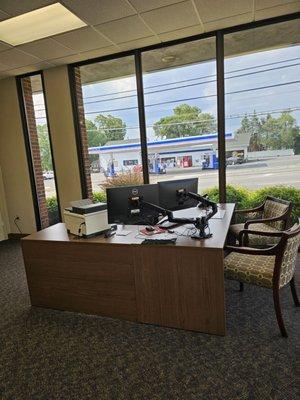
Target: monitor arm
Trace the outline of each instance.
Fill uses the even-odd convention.
[[[192,198],[196,200],[205,208],[211,208],[211,211],[206,215],[201,217],[193,218],[179,218],[175,217],[172,211],[166,209],[156,205],[152,203],[147,202],[143,200],[139,197],[132,198],[131,200],[137,203],[138,206],[142,208],[149,208],[156,211],[161,213],[163,216],[167,216],[169,222],[178,224],[182,225],[187,224],[193,224],[196,228],[199,233],[191,237],[197,239],[202,239],[211,237],[212,235],[211,233],[207,234],[205,231],[208,226],[208,221],[211,217],[217,213],[218,207],[216,203],[211,201],[205,197],[188,191],[187,195]]]

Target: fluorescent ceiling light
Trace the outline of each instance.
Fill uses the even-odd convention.
[[[56,3],[6,20],[0,22],[0,40],[14,46],[47,37],[64,32],[86,26],[86,24],[62,5],[60,3]]]

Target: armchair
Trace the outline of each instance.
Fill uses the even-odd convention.
[[[243,223],[239,223],[231,225],[229,230],[230,234],[235,240],[239,239],[240,232],[246,230],[267,232],[268,233],[283,231],[287,228],[287,225],[292,208],[292,204],[291,202],[279,199],[267,195],[265,202],[259,206],[251,209],[241,210],[236,210],[234,215],[244,215],[249,218]],[[250,246],[265,246],[278,243],[279,240],[277,236],[253,234],[249,232],[244,232],[245,236],[245,243]]]
[[[281,310],[279,293],[280,289],[289,284],[290,284],[292,294],[295,305],[299,307],[299,299],[297,295],[294,277],[298,248],[300,244],[300,219],[299,223],[295,225],[287,231],[282,232],[244,231],[240,233],[240,247],[232,246],[226,246],[230,252],[225,258],[224,262],[226,278],[236,280],[240,282],[240,291],[243,291],[243,284],[248,283],[272,289],[273,293],[273,298],[276,316],[279,328],[282,336],[287,338],[287,332],[284,324]],[[278,239],[278,243],[269,248],[261,249],[246,247],[243,246],[244,240],[244,236],[249,234],[254,235],[267,236]]]

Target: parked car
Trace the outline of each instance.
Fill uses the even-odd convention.
[[[226,159],[226,165],[232,165],[241,164],[245,162],[244,158],[240,157],[230,157]]]
[[[44,180],[52,179],[54,178],[54,174],[53,171],[45,171],[44,173],[43,171],[43,176]]]

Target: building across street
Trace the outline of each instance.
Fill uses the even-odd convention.
[[[176,138],[152,141],[148,142],[148,151],[149,173],[163,173],[174,168],[179,168],[200,167],[203,169],[218,169],[218,142],[217,133],[210,133],[197,136],[181,137]],[[95,154],[99,155],[99,159],[94,166],[109,175],[119,172],[131,170],[138,171],[142,164],[140,143],[138,139],[127,139],[119,141],[111,141],[102,146],[89,148],[89,154]],[[229,163],[242,162],[247,159],[247,151],[249,145],[250,135],[242,134],[226,133],[226,157],[229,161]]]

